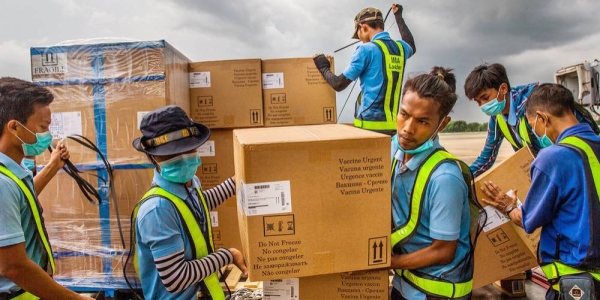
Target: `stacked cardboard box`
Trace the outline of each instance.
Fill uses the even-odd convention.
[[[87,180],[99,189],[103,202],[97,207],[87,202],[72,180],[63,172],[59,172],[40,195],[40,200],[45,208],[46,225],[57,257],[58,271],[55,276],[71,286],[105,287],[108,280],[122,277],[122,261],[128,250],[122,247],[117,221],[121,221],[126,248],[129,248],[130,215],[134,205],[148,188],[152,178],[152,170],[144,155],[133,149],[131,142],[135,137],[140,136],[139,123],[145,113],[170,104],[178,105],[189,112],[189,92],[188,59],[163,40],[158,41],[102,43],[31,48],[32,80],[37,83],[48,88],[56,98],[51,105],[52,115],[51,132],[56,140],[74,134],[84,135],[95,143],[103,154],[115,167],[115,190],[119,207],[119,215],[115,210],[116,206],[108,201],[107,171],[99,161],[96,153],[75,143],[68,143],[71,159],[79,168],[88,170]],[[50,156],[46,153],[36,158],[37,165],[46,164]]]
[[[389,138],[384,135],[342,125],[326,125],[302,126],[234,130],[235,171],[238,190],[238,210],[243,249],[251,280],[266,280],[302,277],[353,271],[385,268],[389,266],[389,240],[391,215],[389,171],[390,167]]]

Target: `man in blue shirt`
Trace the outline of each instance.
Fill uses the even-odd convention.
[[[402,16],[402,5],[392,4],[392,8],[403,40],[395,41],[391,39],[388,32],[384,31],[384,20],[381,11],[375,8],[365,8],[355,16],[353,39],[359,39],[363,44],[358,47],[352,56],[350,64],[340,76],[331,73],[329,59],[321,54],[314,57],[315,64],[327,82],[337,91],[342,91],[353,81],[360,79],[360,83],[362,92],[356,104],[354,125],[358,127],[391,135],[396,134],[396,120],[399,104],[406,60],[416,53],[414,39]]]
[[[132,141],[134,148],[145,153],[156,168],[152,186],[133,211],[133,228],[135,239],[134,260],[141,282],[145,299],[201,299],[224,300],[225,296],[219,283],[216,273],[223,267],[234,262],[245,275],[247,272],[242,253],[235,248],[225,249],[214,249],[209,212],[235,194],[235,184],[233,179],[229,179],[220,185],[208,191],[202,191],[199,179],[194,175],[201,163],[198,148],[210,137],[210,130],[203,124],[192,122],[183,110],[176,106],[168,106],[148,113],[141,121],[140,129],[143,136]]]
[[[549,145],[542,145],[534,138],[532,130],[525,118],[526,111],[525,105],[529,96],[538,83],[531,83],[515,87],[511,87],[505,68],[500,64],[485,64],[477,67],[467,76],[464,87],[466,96],[477,103],[483,112],[489,116],[488,131],[485,145],[480,155],[470,166],[473,176],[476,177],[488,170],[495,163],[502,141],[506,138],[510,143],[515,151],[527,145],[535,154],[541,149]],[[584,110],[574,110],[577,120],[582,123],[587,123],[599,133],[598,128],[589,114]]]
[[[49,131],[51,116],[49,105],[53,100],[52,94],[47,90],[32,83],[17,79],[0,77],[0,252],[0,299],[40,299],[92,299],[77,294],[61,286],[51,279],[51,275],[55,269],[52,252],[44,226],[42,215],[42,208],[37,200],[36,190],[42,186],[34,185],[32,173],[20,164],[25,156],[35,156],[41,154],[51,143],[52,137]],[[46,170],[54,172],[62,165],[46,166]]]
[[[509,197],[502,192],[502,188],[490,182],[485,183],[487,188],[483,190],[490,199],[484,199],[485,202],[505,212],[517,225],[522,226],[527,233],[531,233],[538,228],[542,227],[539,245],[539,262],[553,286],[561,276],[586,272],[592,275],[596,281],[596,297],[600,296],[600,234],[600,204],[598,187],[600,187],[600,166],[597,161],[600,156],[600,139],[587,124],[580,124],[574,113],[574,101],[572,93],[567,88],[557,84],[543,84],[533,90],[526,104],[527,119],[538,141],[543,144],[549,143],[552,145],[541,150],[531,166],[531,187],[520,210],[516,205],[516,197]],[[547,299],[558,299],[558,292],[555,287],[548,290]]]
[[[465,164],[462,169],[454,157],[442,149],[437,134],[444,129],[450,120],[449,114],[457,99],[454,89],[454,75],[444,68],[435,68],[432,74],[423,74],[409,80],[405,84],[402,104],[398,117],[398,126],[397,135],[392,138],[392,217],[394,229],[392,235],[393,254],[391,260],[391,268],[396,270],[393,282],[392,299],[424,299],[434,297],[457,299],[467,299],[471,296],[473,264],[469,232],[470,216],[468,195],[469,189],[461,170],[469,171]],[[440,154],[442,159],[435,161]],[[421,279],[429,280],[424,284]]]

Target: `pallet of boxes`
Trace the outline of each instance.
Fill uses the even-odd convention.
[[[163,40],[157,41],[132,42],[78,43],[67,45],[31,48],[32,79],[35,83],[47,87],[53,94],[56,100],[51,104],[52,116],[51,131],[56,141],[75,134],[85,136],[96,144],[102,154],[113,166],[115,197],[110,196],[108,173],[98,154],[74,142],[67,140],[72,162],[81,170],[86,172],[83,176],[99,190],[102,199],[98,207],[86,200],[72,179],[63,170],[57,174],[39,196],[44,209],[45,222],[53,248],[57,266],[56,281],[76,291],[105,291],[109,295],[118,290],[129,289],[123,278],[123,263],[129,250],[130,215],[134,206],[148,189],[153,177],[152,166],[143,155],[133,149],[130,142],[139,134],[139,122],[145,113],[172,103],[189,111],[189,92],[188,59]],[[43,166],[49,160],[49,153],[36,158],[37,166]],[[135,278],[135,274],[130,272],[128,277]]]
[[[231,281],[230,290],[245,287],[262,287],[266,299],[387,299],[389,279],[387,270],[352,276],[346,273],[351,271],[380,269],[389,267],[390,182],[387,173],[390,168],[389,137],[343,125],[336,125],[335,93],[322,79],[311,58],[268,60],[239,60],[190,63],[190,102],[192,119],[211,126],[212,136],[203,148],[203,163],[197,174],[206,190],[236,174],[237,196],[228,200],[211,214],[216,246],[235,247],[243,251],[249,271],[248,283]]]

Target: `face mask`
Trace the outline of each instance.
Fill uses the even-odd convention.
[[[420,146],[415,149],[409,150],[403,149],[400,144],[398,138],[396,139],[398,147],[399,147],[401,151],[407,154],[411,154],[411,155],[420,153],[430,149],[433,148],[434,144],[433,140],[437,133],[441,124],[441,122],[436,130],[428,140]]]
[[[498,94],[496,98],[480,107],[483,113],[484,113],[489,116],[494,116],[499,114],[504,110],[506,103],[504,100],[500,102],[498,101],[499,95],[500,90],[498,90]]]
[[[32,134],[36,136],[36,143],[32,144],[25,143],[22,139],[17,136],[18,139],[23,143],[22,146],[25,156],[37,156],[41,154],[51,145],[52,141],[52,135],[50,131],[47,131],[43,133],[34,133],[20,123],[19,124],[25,129]]]
[[[171,182],[178,183],[185,183],[190,181],[195,176],[197,169],[201,164],[201,159],[197,152],[188,154],[181,155],[159,163],[160,169],[160,175],[165,179]]]
[[[538,142],[542,148],[545,148],[550,146],[554,144],[553,143],[549,138],[546,133],[547,129],[545,126],[544,134],[541,138],[535,131],[535,128],[537,124],[538,116],[536,116],[536,121],[535,119],[534,125],[532,129],[533,133],[535,136]]]
[[[29,170],[33,170],[35,167],[35,161],[32,159],[28,158],[24,158],[22,161],[22,165],[27,169]]]

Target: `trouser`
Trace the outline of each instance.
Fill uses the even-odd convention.
[[[391,296],[390,299],[393,300],[409,300],[405,298],[404,298],[398,290],[394,288],[392,288]],[[431,296],[427,296],[426,299],[429,300],[445,299],[447,298],[443,298]],[[471,294],[470,294],[467,296],[460,299],[469,299],[471,298]]]

